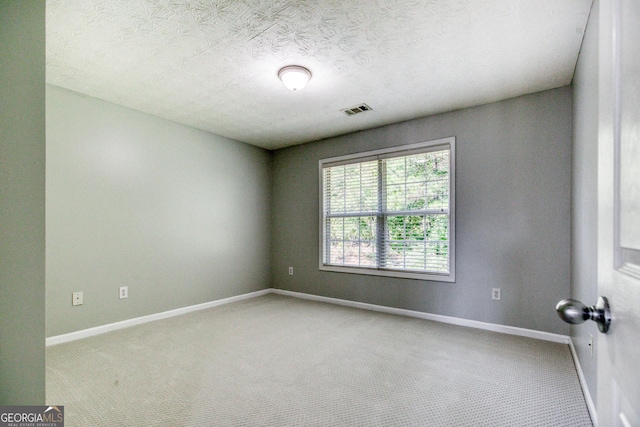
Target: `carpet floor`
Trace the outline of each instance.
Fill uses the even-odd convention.
[[[267,295],[46,348],[47,404],[65,405],[65,426],[463,426],[592,426],[568,345],[276,295]]]

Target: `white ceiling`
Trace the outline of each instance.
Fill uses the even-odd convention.
[[[571,83],[592,0],[47,0],[47,82],[78,92],[264,148],[275,149],[368,128],[564,86]],[[309,68],[314,75],[306,88],[295,93],[285,88],[277,77],[279,68],[295,63]],[[374,110],[349,117],[339,110],[364,102]]]

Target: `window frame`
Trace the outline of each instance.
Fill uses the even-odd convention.
[[[455,282],[455,157],[455,137],[448,137],[439,139],[376,150],[323,159],[319,160],[319,270],[324,271],[412,279],[445,282]],[[449,149],[449,219],[448,223],[449,239],[449,273],[426,272],[375,267],[337,266],[324,263],[325,251],[324,185],[324,176],[323,171],[326,165],[337,166],[341,164],[348,164],[361,163],[369,160],[383,158],[401,157],[417,153],[440,150],[438,149]]]

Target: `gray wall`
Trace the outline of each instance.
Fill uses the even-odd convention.
[[[45,398],[44,320],[45,298],[45,33],[45,1],[10,1],[0,0],[0,117],[0,405],[43,405]]]
[[[575,71],[573,83],[573,153],[572,218],[571,248],[572,253],[571,284],[571,297],[590,305],[594,304],[597,298],[597,252],[598,146],[598,51],[599,47],[598,36],[598,15],[599,5],[597,0],[592,5],[591,13]],[[571,328],[571,336],[592,397],[595,402],[597,394],[597,378],[596,355],[591,356],[591,350],[588,345],[590,333],[596,340],[599,334],[595,323],[590,322]]]
[[[558,319],[554,309],[557,301],[570,295],[570,202],[571,158],[571,87],[557,89],[501,102],[406,122],[276,151],[273,160],[272,207],[273,255],[272,285],[276,288],[451,316],[568,335],[569,327]],[[457,282],[453,284],[318,271],[319,234],[318,159],[434,139],[455,135],[457,146],[456,193],[456,242]],[[492,287],[502,288],[502,301],[491,301]],[[294,266],[294,275],[289,277],[287,269]]]
[[[46,288],[46,334],[51,336],[264,289],[269,286],[270,262],[270,155],[267,151],[52,86],[47,86]],[[84,291],[84,305],[72,308],[70,295],[75,291]],[[129,299],[118,300],[119,286],[129,286]]]

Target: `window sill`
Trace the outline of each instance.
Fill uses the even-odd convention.
[[[455,283],[455,275],[452,273],[446,274],[442,274],[418,272],[378,269],[373,269],[354,267],[346,267],[320,264],[319,271],[325,271],[342,273],[379,276],[407,279],[411,279],[429,281]]]

